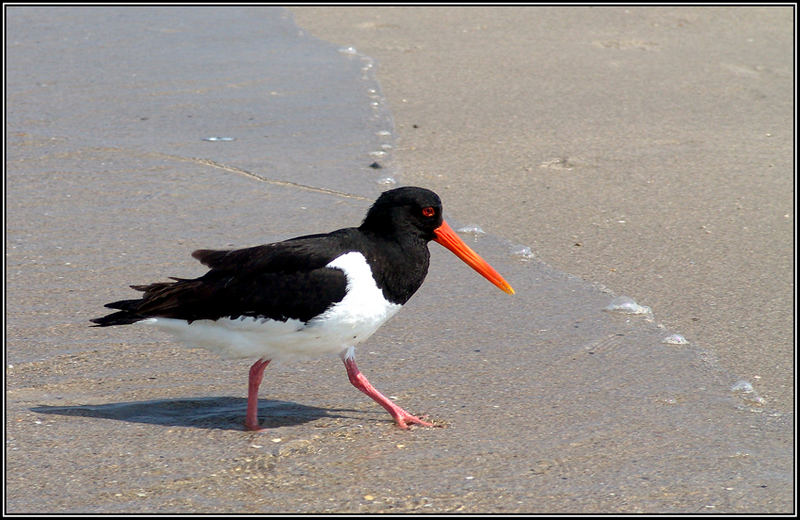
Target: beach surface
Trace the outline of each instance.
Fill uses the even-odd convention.
[[[792,116],[791,9],[613,9],[165,8],[144,6],[105,8],[12,7],[7,10],[6,330],[6,512],[11,514],[552,513],[792,513],[794,508]],[[269,365],[258,404],[264,432],[243,432],[248,360],[223,360],[202,349],[184,346],[144,326],[90,327],[107,302],[136,296],[127,285],[201,276],[206,270],[189,256],[194,249],[244,247],[358,224],[377,195],[390,186],[417,184],[440,193],[448,222],[517,289],[513,297],[499,291],[434,243],[427,282],[399,314],[356,350],[359,367],[375,386],[407,410],[428,416],[438,427],[398,430],[384,410],[351,386],[338,357]]]
[[[297,24],[321,38],[357,49],[377,59],[378,77],[395,119],[403,183],[429,186],[445,198],[449,210],[468,216],[486,229],[528,245],[544,262],[650,305],[659,319],[692,341],[711,347],[725,367],[754,382],[762,396],[781,411],[794,410],[794,237],[792,8],[529,8],[433,8],[293,9]]]

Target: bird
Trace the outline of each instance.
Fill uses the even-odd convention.
[[[407,186],[384,191],[372,204],[360,226],[340,229],[326,234],[311,234],[258,246],[228,250],[199,249],[191,255],[210,269],[204,275],[194,279],[169,277],[172,281],[129,286],[143,294],[140,298],[115,301],[104,306],[117,311],[91,321],[98,327],[144,324],[169,332],[183,343],[207,349],[229,359],[257,359],[250,367],[245,430],[262,431],[258,418],[258,391],[270,361],[313,357],[337,353],[344,363],[350,383],[384,408],[399,428],[408,429],[410,425],[434,426],[429,422],[406,411],[373,387],[355,364],[355,348],[402,308],[423,283],[429,268],[428,242],[435,240],[503,291],[514,295],[514,290],[499,273],[468,246],[443,219],[441,198],[426,188]]]

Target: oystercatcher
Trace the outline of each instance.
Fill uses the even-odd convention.
[[[350,383],[388,410],[400,428],[407,429],[409,424],[432,425],[402,409],[375,389],[356,366],[353,347],[369,337],[404,305],[422,284],[429,266],[428,241],[434,240],[450,250],[503,291],[513,295],[513,289],[493,268],[466,245],[443,219],[440,198],[432,191],[416,187],[403,187],[383,192],[372,206],[360,227],[342,229],[326,234],[307,235],[279,242],[236,250],[196,250],[192,256],[211,269],[197,279],[170,278],[175,281],[130,286],[145,294],[140,299],[122,300],[105,305],[119,311],[90,321],[102,326],[144,323],[168,331],[190,345],[203,347],[229,358],[257,358],[250,369],[248,399],[245,426],[247,430],[260,430],[257,415],[258,391],[265,369],[271,360],[338,353],[344,362]]]

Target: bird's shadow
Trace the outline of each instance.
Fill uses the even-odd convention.
[[[32,407],[31,411],[38,413],[100,418],[168,426],[182,426],[206,429],[242,430],[247,400],[243,398],[229,397],[206,397],[204,398],[174,399],[111,403],[96,405],[54,406],[43,405]],[[292,402],[273,400],[259,400],[259,415],[260,425],[265,429],[302,424],[322,418],[340,418],[348,416],[330,412],[358,412],[357,410],[343,409],[333,410],[303,405]]]

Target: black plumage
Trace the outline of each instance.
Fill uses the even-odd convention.
[[[278,320],[297,319],[306,323],[345,297],[347,280],[340,269],[326,267],[332,260],[348,252],[360,252],[371,266],[376,284],[389,302],[403,305],[423,283],[429,264],[427,242],[434,237],[433,231],[442,223],[441,202],[435,193],[417,188],[400,188],[384,193],[372,206],[360,227],[341,229],[328,234],[314,234],[269,244],[233,250],[196,250],[191,255],[210,269],[206,274],[194,279],[173,278],[174,282],[160,282],[130,287],[145,293],[140,299],[129,299],[110,303],[105,306],[120,311],[92,320],[98,327],[129,324],[151,317],[177,318],[190,322],[201,319],[215,320],[225,317],[235,319],[241,316]],[[434,208],[434,214],[426,217],[419,210],[426,207]]]

